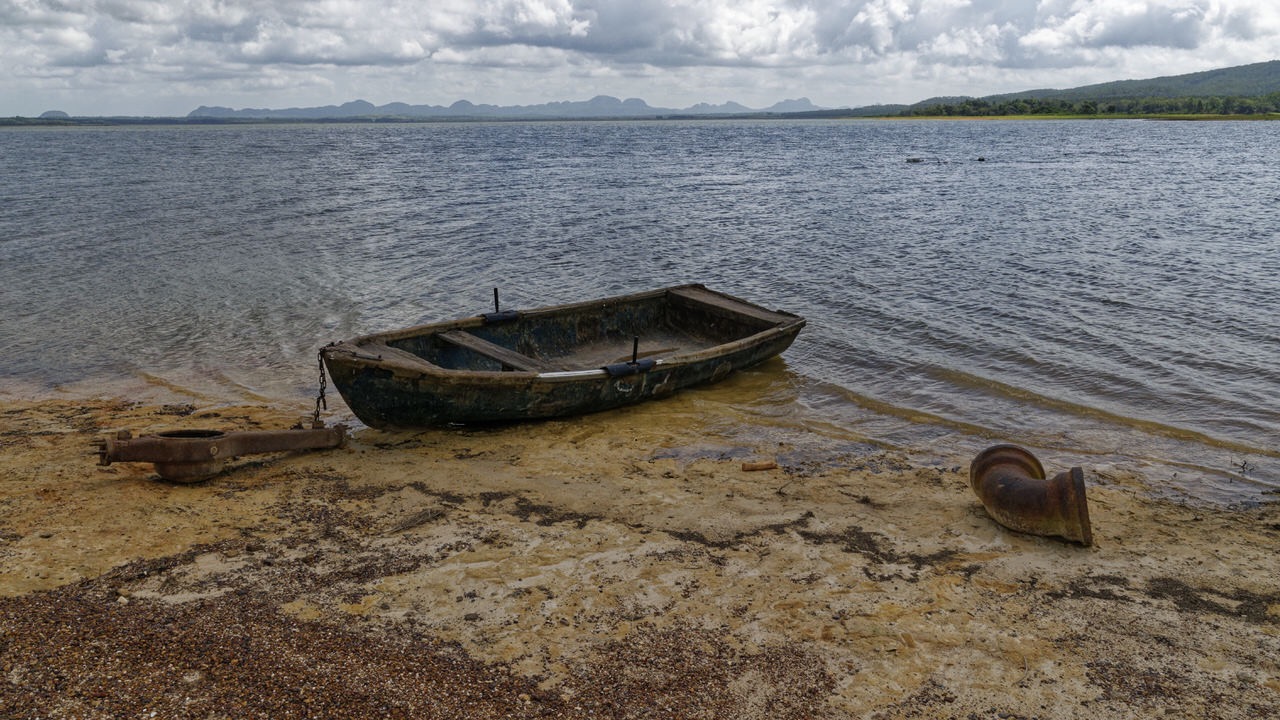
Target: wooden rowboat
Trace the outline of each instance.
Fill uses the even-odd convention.
[[[358,418],[370,427],[405,429],[452,423],[530,420],[600,411],[667,395],[687,386],[720,380],[730,373],[777,355],[791,345],[806,320],[787,312],[770,310],[699,285],[686,285],[623,296],[525,311],[507,311],[365,336],[325,346],[319,353],[335,387]]]

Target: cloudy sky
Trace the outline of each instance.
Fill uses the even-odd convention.
[[[78,115],[184,115],[199,105],[276,108],[333,104],[354,100],[448,105],[459,99],[505,105],[588,99],[596,95],[642,98],[654,106],[677,107],[733,100],[755,108],[803,95],[824,108],[915,101],[938,95],[983,95],[1042,87],[1069,87],[1112,80],[1154,77],[1280,59],[1280,3],[1275,0],[0,0],[0,116],[33,116],[54,108]]]

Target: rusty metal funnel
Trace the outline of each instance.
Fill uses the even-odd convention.
[[[1028,451],[1016,445],[1002,444],[990,447],[978,454],[970,465],[970,484],[990,516],[1003,526],[1016,531],[1045,536],[1056,536],[1088,546],[1093,543],[1082,468],[1074,467],[1048,479],[1040,462]]]
[[[152,462],[162,479],[180,483],[193,483],[210,478],[223,470],[227,461],[242,455],[335,447],[341,446],[346,440],[346,426],[336,425],[332,427],[295,428],[290,430],[229,432],[218,430],[175,430],[133,438],[127,430],[97,441],[99,465],[109,465],[113,462]]]

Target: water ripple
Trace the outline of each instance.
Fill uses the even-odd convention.
[[[1280,182],[1271,164],[1280,146],[1280,123],[1005,122],[609,122],[1,130],[0,225],[0,380],[55,387],[127,375],[216,395],[298,398],[313,390],[315,347],[353,334],[485,311],[497,286],[508,307],[541,305],[694,280],[808,316],[810,325],[787,356],[786,391],[761,396],[793,398],[812,415],[796,422],[888,444],[966,453],[995,438],[1023,442],[1052,453],[1109,454],[1190,496],[1240,502],[1279,485],[1280,303]],[[758,415],[792,418],[787,409],[756,408]]]

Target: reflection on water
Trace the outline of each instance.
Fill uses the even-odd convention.
[[[1280,145],[1277,123],[1023,122],[858,122],[540,123],[4,130],[0,150],[11,170],[0,178],[0,348],[0,388],[9,393],[125,394],[140,399],[181,393],[204,403],[269,401],[305,405],[315,388],[317,347],[351,335],[487,311],[493,287],[501,287],[506,308],[540,306],[694,281],[807,316],[810,324],[784,359],[697,395],[727,421],[797,429],[828,442],[900,447],[954,461],[998,440],[1028,444],[1050,464],[1123,464],[1146,474],[1157,488],[1215,501],[1249,501],[1280,485],[1280,313],[1280,181],[1270,167]]]

